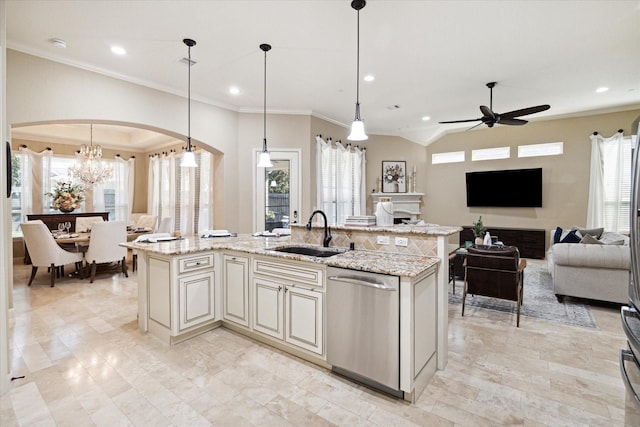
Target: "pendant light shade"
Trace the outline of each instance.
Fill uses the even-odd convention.
[[[271,49],[271,45],[267,44],[261,44],[260,48],[264,53],[264,92],[263,115],[263,124],[264,128],[263,139],[263,147],[259,157],[257,167],[264,168],[273,166],[267,146],[266,131],[266,69],[267,71],[266,62],[267,52]]]
[[[347,138],[348,140],[357,141],[367,140],[368,138],[365,132],[364,123],[360,114],[359,91],[359,49],[360,32],[359,29],[359,11],[366,6],[366,0],[353,0],[351,3],[351,7],[357,11],[357,80],[356,78],[357,84],[355,116],[351,126],[351,132]]]
[[[188,57],[187,61],[188,71],[188,126],[187,145],[186,150],[183,154],[182,159],[180,166],[183,167],[193,168],[198,166],[195,160],[195,156],[191,142],[190,131],[190,126],[191,96],[190,97],[191,89],[191,84],[190,71],[191,67],[195,62],[191,60],[191,47],[196,45],[195,41],[191,39],[183,39],[183,43],[188,47]]]

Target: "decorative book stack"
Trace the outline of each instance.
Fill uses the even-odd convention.
[[[348,216],[345,221],[345,226],[350,226],[367,227],[376,225],[376,216],[368,216]]]

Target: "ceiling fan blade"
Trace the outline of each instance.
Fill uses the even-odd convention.
[[[547,110],[551,107],[548,105],[540,105],[538,106],[530,107],[522,109],[516,110],[501,114],[501,117],[506,118],[513,118],[536,113]]]
[[[481,121],[482,119],[483,118],[480,118],[476,119],[471,119],[461,120],[447,121],[443,121],[437,122],[441,124],[457,123],[472,122],[477,121]]]
[[[479,123],[475,125],[465,130],[468,131],[469,131],[483,124],[484,123]]]
[[[495,119],[496,117],[495,113],[489,107],[482,105],[481,104],[480,109],[483,114],[483,120],[484,118],[491,119]]]
[[[529,121],[520,119],[512,118],[506,118],[502,116],[501,115],[497,121],[497,123],[505,125],[523,125],[527,123]]]

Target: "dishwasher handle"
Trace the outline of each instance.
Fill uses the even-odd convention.
[[[396,291],[395,287],[382,283],[367,280],[348,276],[330,276],[329,279],[333,281],[340,282],[370,287],[382,290],[389,291]]]

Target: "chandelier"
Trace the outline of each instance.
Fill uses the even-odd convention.
[[[109,179],[112,175],[112,168],[102,161],[102,148],[98,145],[93,146],[93,129],[91,123],[90,128],[90,145],[82,144],[77,157],[76,162],[69,170],[72,176],[86,185],[91,186],[103,183]]]

